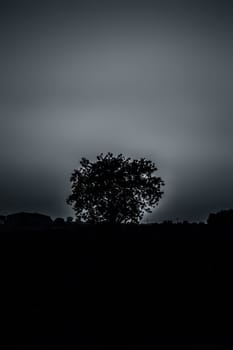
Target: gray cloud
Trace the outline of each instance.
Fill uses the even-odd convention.
[[[233,206],[232,185],[232,136],[233,128],[232,113],[233,109],[232,96],[233,87],[232,6],[230,2],[174,2],[127,1],[109,2],[88,2],[75,1],[40,2],[35,5],[28,1],[8,3],[1,1],[1,33],[2,45],[0,65],[0,113],[1,123],[0,136],[1,144],[0,153],[1,165],[0,186],[1,194],[0,207],[3,211],[24,210],[29,209],[49,212],[54,216],[71,214],[65,203],[69,190],[69,176],[81,157],[94,158],[98,153],[110,151],[117,153],[121,152],[133,157],[145,156],[158,163],[159,172],[166,182],[164,198],[151,220],[177,217],[193,220],[203,220],[209,211]]]

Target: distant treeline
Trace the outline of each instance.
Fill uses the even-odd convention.
[[[53,225],[57,225],[59,226],[73,221],[73,218],[69,217],[66,220],[66,221],[62,218],[57,218],[53,221],[50,216],[38,213],[36,213],[18,212],[20,213],[16,213],[4,216],[0,216],[0,224],[4,225],[17,226],[22,226],[45,227]]]
[[[79,225],[83,223],[76,221],[71,217],[67,217],[66,219],[60,217],[52,220],[50,216],[38,213],[19,212],[14,214],[6,215],[0,215],[0,225],[15,226],[45,227],[56,226],[56,227],[63,226],[71,225],[73,226],[79,224]],[[147,225],[195,225],[199,224],[200,225],[208,224],[213,225],[233,225],[233,208],[228,210],[222,210],[216,213],[210,213],[207,218],[206,222],[198,222],[200,223],[185,221],[179,221],[165,220],[159,223],[152,223]]]

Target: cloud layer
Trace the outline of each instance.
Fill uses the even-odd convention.
[[[150,158],[158,164],[159,172],[166,182],[164,199],[149,220],[158,220],[177,217],[192,220],[203,220],[209,211],[233,206],[232,183],[233,168],[232,153],[233,142],[232,97],[233,86],[232,5],[228,2],[175,2],[164,2],[137,1],[99,2],[67,1],[33,3],[29,1],[7,3],[1,1],[1,13],[0,110],[1,122],[0,137],[1,143],[0,154],[1,164],[0,187],[1,193],[0,206],[2,213],[23,210],[44,211],[55,216],[71,214],[65,203],[69,190],[69,175],[82,156],[93,159],[100,152],[124,153],[129,156]]]

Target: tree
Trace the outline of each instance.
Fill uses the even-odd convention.
[[[226,210],[222,210],[216,213],[210,213],[207,220],[207,223],[213,225],[233,225],[233,209],[228,209]]]
[[[153,162],[144,158],[138,160],[126,158],[121,154],[115,157],[112,153],[108,153],[104,156],[102,152],[97,158],[97,161],[92,162],[83,157],[80,162],[81,166],[78,170],[74,170],[70,179],[71,183],[72,193],[67,199],[67,203],[72,205],[78,220],[90,223],[106,222],[111,223],[137,223],[142,219],[144,212],[152,213],[151,209],[157,205],[163,193],[160,188],[165,184],[160,177],[156,177],[152,174],[158,170]]]

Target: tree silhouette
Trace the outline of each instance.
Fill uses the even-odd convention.
[[[210,213],[207,220],[207,223],[213,225],[233,225],[233,209],[228,209],[226,210],[222,210],[216,213]]]
[[[151,209],[157,205],[163,193],[160,188],[165,184],[160,177],[155,177],[153,174],[157,169],[154,163],[144,158],[138,160],[126,158],[121,154],[115,157],[112,153],[108,153],[104,156],[102,152],[97,158],[97,161],[92,162],[83,157],[80,162],[81,166],[78,170],[74,170],[70,178],[72,190],[72,194],[67,198],[67,203],[72,205],[78,220],[90,223],[106,222],[111,223],[137,223],[142,219],[144,212],[152,212]]]

